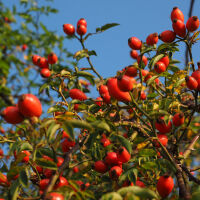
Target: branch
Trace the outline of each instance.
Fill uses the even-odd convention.
[[[186,166],[183,165],[182,168],[188,176],[190,181],[192,181],[198,184],[199,186],[200,184],[200,180],[193,176]]]

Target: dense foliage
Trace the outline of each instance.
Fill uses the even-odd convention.
[[[199,20],[197,16],[190,17],[184,25],[184,14],[176,6],[171,12],[171,17],[173,30],[167,30],[156,33],[149,34],[144,42],[136,37],[130,37],[127,44],[131,48],[130,55],[135,61],[128,66],[124,66],[111,77],[105,78],[99,74],[92,63],[92,56],[97,56],[96,51],[87,49],[85,42],[96,35],[118,25],[117,23],[109,23],[96,29],[96,33],[90,33],[90,28],[85,19],[77,19],[77,27],[70,24],[63,24],[63,36],[59,36],[53,31],[49,31],[40,19],[42,15],[47,15],[58,12],[49,6],[39,6],[36,1],[21,0],[19,5],[9,9],[0,0],[0,28],[1,32],[0,43],[0,87],[1,131],[0,140],[1,146],[0,157],[0,198],[5,199],[32,199],[49,199],[56,200],[73,199],[129,200],[166,198],[171,199],[199,199],[200,195],[198,168],[199,138],[199,116],[200,64],[193,62],[192,47],[199,41]],[[174,58],[182,42],[188,47],[190,59],[186,66],[175,66],[181,62]],[[72,55],[63,45],[63,40],[74,39],[81,44],[82,49]],[[100,95],[94,99],[90,97],[94,87]],[[79,61],[85,58],[88,63],[87,67],[81,65]]]

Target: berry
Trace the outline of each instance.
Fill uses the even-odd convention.
[[[79,19],[77,23],[77,27],[80,25],[82,25],[86,27],[87,27],[87,22],[84,18],[80,18],[82,19]]]
[[[85,93],[83,93],[80,89],[75,88],[73,89],[72,89],[69,91],[69,95],[72,99],[76,99],[82,101],[86,100],[87,99],[87,95],[86,97]]]
[[[171,13],[171,20],[173,23],[174,18],[175,19],[181,20],[184,24],[184,16],[182,12],[178,7],[174,7]]]
[[[198,86],[198,82],[197,81],[194,77],[190,76],[186,76],[185,78],[187,87],[191,90],[196,90]]]
[[[167,68],[170,62],[169,57],[167,55],[165,56],[159,60],[159,61],[164,63]]]
[[[150,72],[147,70],[143,70],[142,68],[141,72],[143,77],[144,75],[144,77]]]
[[[120,90],[124,92],[127,92],[132,90],[135,82],[136,82],[135,79],[126,75],[120,75],[117,79],[117,84]]]
[[[60,176],[57,181],[54,187],[55,190],[61,187],[69,185],[68,184],[68,183],[67,179],[61,176]]]
[[[131,50],[130,53],[131,58],[136,59],[137,59],[138,55],[138,52],[135,50]]]
[[[137,68],[131,65],[125,68],[125,75],[132,77],[138,76],[137,75]]]
[[[63,26],[63,30],[66,34],[72,36],[70,35],[74,35],[75,31],[75,27],[71,24],[64,24]]]
[[[46,189],[49,183],[50,179],[42,179],[41,181],[40,179],[39,186],[40,190],[42,190],[42,191]]]
[[[18,105],[20,113],[22,113],[23,116],[27,117],[31,117],[35,116],[36,117],[40,117],[40,116],[42,113],[42,106],[40,101],[35,95],[31,94],[25,94],[21,95],[18,101]]]
[[[158,181],[157,184],[157,190],[160,196],[163,198],[167,197],[172,191],[172,190],[174,186],[174,182],[171,176],[170,176],[164,175],[166,176],[161,176]]]
[[[21,153],[25,154],[24,158],[22,160],[22,162],[27,163],[28,163],[29,159],[29,156],[32,154],[28,151],[25,150],[21,152]]]
[[[167,146],[168,141],[168,137],[164,134],[159,134],[157,135],[158,139],[163,146]],[[157,140],[154,140],[155,145],[156,147],[160,147],[160,145]]]
[[[186,36],[186,28],[184,22],[180,21],[182,20],[174,19],[173,22],[172,26],[175,33],[179,36],[183,38]]]
[[[164,42],[166,43],[170,43],[174,41],[176,37],[176,33],[170,30],[165,30],[167,31],[163,31],[159,36],[159,39]]]
[[[176,113],[173,117],[172,121],[174,126],[179,127],[177,126],[181,126],[184,122],[185,118],[184,119],[184,114],[182,113]]]
[[[42,68],[40,72],[40,73],[43,78],[47,78],[51,76],[51,71],[47,68]]]
[[[8,107],[4,109],[1,113],[1,115],[7,123],[13,124],[17,124],[22,122],[24,119],[23,115],[20,112],[18,106],[8,106]]]
[[[103,162],[105,161],[100,160],[98,162],[97,160],[94,164],[94,170],[100,173],[104,173],[107,172],[107,165]]]
[[[56,54],[54,53],[50,53],[48,56],[48,63],[51,64],[55,64],[56,63],[58,59]]]
[[[76,165],[73,169],[74,174],[75,173],[78,173],[79,171],[79,169]]]
[[[143,188],[145,187],[145,185],[142,181],[138,180],[136,182],[136,186]]]
[[[55,192],[51,192],[48,196],[48,199],[51,200],[64,200],[64,196],[60,194]]]
[[[129,47],[135,50],[140,50],[142,46],[142,42],[136,37],[132,37],[128,39],[128,43]]]
[[[77,34],[78,34],[82,36],[82,35],[86,34],[87,30],[87,27],[83,25],[78,25],[76,30]]]
[[[197,70],[193,72],[191,76],[197,80],[200,79],[200,70]]]
[[[69,138],[69,136],[67,132],[63,131],[62,132],[62,139],[65,138]]]
[[[0,157],[3,157],[4,155],[4,153],[2,149],[0,149]]]
[[[101,97],[97,97],[95,103],[97,105],[101,107],[103,104],[103,99]]]
[[[193,16],[189,18],[186,24],[186,28],[187,28],[189,32],[192,32],[197,30],[199,26],[199,20],[197,16]]]
[[[25,44],[23,44],[21,49],[23,50],[21,51],[25,51],[27,49],[27,45]]]
[[[99,87],[99,91],[100,95],[107,93],[108,93],[108,87],[105,85],[100,85]]]
[[[172,124],[170,120],[167,125],[166,122],[165,124],[164,117],[159,117],[161,118],[158,118],[155,124],[155,127],[160,133],[165,134],[170,132],[172,127]]]
[[[111,144],[110,140],[107,138],[101,138],[101,144],[105,147]]]
[[[118,160],[120,162],[125,163],[129,161],[131,157],[130,153],[129,153],[125,147],[121,147],[123,148],[120,148],[117,154]]]
[[[76,142],[75,144],[75,141],[70,141],[69,139],[65,139],[61,144],[62,150],[64,152],[68,152],[69,151],[71,147],[75,146]]]
[[[140,98],[142,100],[146,100],[146,93],[143,91],[141,91]]]
[[[117,84],[117,78],[111,78],[107,81],[107,85],[110,96],[118,100],[119,101],[126,102],[130,102],[131,100],[131,98],[128,92],[124,92],[120,90]]]
[[[42,58],[41,57],[37,55],[33,55],[32,57],[32,61],[34,65],[38,65],[38,59]]]
[[[118,163],[118,158],[117,153],[113,152],[108,152],[105,158],[105,160],[106,164],[111,165],[117,165]]]
[[[157,33],[153,33],[149,35],[148,36],[146,39],[146,41],[147,45],[153,46],[151,45],[157,44],[158,40],[158,34]]]
[[[0,185],[1,185],[5,186],[3,185],[9,186],[10,184],[10,183],[7,178],[7,176],[3,174],[1,174],[0,179]]]
[[[65,159],[61,157],[57,157],[57,167],[59,167],[63,164],[64,160]]]
[[[142,62],[141,63],[142,63],[146,66],[148,62],[148,61],[147,57],[143,55],[142,58]],[[139,64],[140,66],[141,56],[138,56],[137,59],[138,66]]]
[[[46,58],[42,57],[40,57],[37,61],[37,65],[41,68],[49,68],[48,60]]]
[[[160,74],[161,73],[166,71],[166,66],[163,62],[159,61],[155,64],[154,68],[156,72]]]
[[[111,168],[109,172],[109,174],[110,178],[114,180],[119,179],[117,178],[121,175],[123,170],[122,169],[122,168],[118,166],[115,166]]]

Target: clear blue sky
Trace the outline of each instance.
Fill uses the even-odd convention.
[[[60,10],[58,14],[49,16],[48,18],[44,18],[44,21],[48,28],[53,30],[57,30],[59,34],[63,34],[62,25],[66,23],[70,23],[76,26],[77,20],[82,17],[86,19],[88,23],[88,32],[94,32],[96,28],[107,23],[115,22],[120,24],[120,25],[101,34],[94,36],[87,40],[86,47],[91,50],[96,50],[98,57],[93,57],[92,61],[99,73],[106,77],[115,75],[115,72],[132,63],[134,61],[129,57],[128,37],[135,36],[144,41],[145,41],[148,34],[155,32],[161,33],[163,30],[172,29],[172,26],[170,18],[170,14],[173,7],[177,6],[181,9],[185,16],[185,22],[187,21],[189,8],[190,4],[190,0],[175,0],[171,1],[167,0],[123,0],[103,0],[99,1],[95,0],[77,0],[71,1],[61,0],[57,0],[51,5]],[[73,52],[75,52],[80,49],[79,43],[75,40],[65,42],[66,47]],[[193,49],[195,63],[199,58],[200,47],[198,42]],[[194,5],[193,14],[200,18],[199,11],[200,5],[200,1],[196,0]],[[184,61],[184,55],[182,51],[176,55],[178,59]]]

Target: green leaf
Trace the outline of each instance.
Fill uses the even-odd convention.
[[[22,143],[17,146],[17,151],[20,152],[24,150],[27,150],[32,151],[33,149],[32,145],[27,142],[25,142],[23,141]]]
[[[147,170],[155,170],[157,168],[157,164],[154,162],[148,161],[150,162],[146,162],[141,165],[141,167],[142,167]]]
[[[64,76],[72,74],[71,73],[71,72],[64,69],[60,72],[61,76]]]
[[[147,85],[150,85],[153,81],[154,83],[154,80],[160,76],[157,75],[155,76],[154,76],[149,79],[148,78]]]
[[[20,173],[19,177],[19,181],[24,187],[28,187],[28,179],[29,181],[28,176],[28,172],[27,168],[24,168]]]
[[[91,56],[92,55],[97,56],[96,52],[93,50],[92,51],[88,51],[88,55]]]
[[[66,120],[65,122],[75,128],[81,128],[91,130],[92,128],[92,126],[88,123],[84,121],[78,120]]]
[[[52,141],[52,139],[56,138],[54,137],[57,130],[60,129],[60,124],[53,123],[48,127],[47,132],[47,136],[49,141]]]
[[[89,57],[88,52],[88,50],[87,49],[83,49],[83,50],[78,51],[74,54],[73,58],[76,58],[77,62],[78,61],[83,58],[85,57]]]
[[[42,85],[39,90],[39,94],[41,94],[45,89],[49,89],[49,85],[46,83]]]
[[[68,123],[63,123],[63,126],[62,127],[67,134],[68,132],[68,134],[73,141],[75,139],[74,134],[74,132],[72,126]]]
[[[185,78],[184,78],[180,80],[175,83],[174,87],[178,87],[183,83],[185,82]]]
[[[8,173],[7,172],[7,176],[8,180],[13,180],[11,179],[20,173],[20,172],[23,168],[24,167],[18,166],[14,165],[16,166],[11,166],[11,167]]]
[[[132,193],[144,199],[159,199],[155,192],[151,190],[146,188],[142,188],[137,186],[130,186],[128,187],[124,187],[118,190],[117,193],[118,193],[122,196],[124,196],[128,193]]]
[[[170,70],[175,73],[176,72],[180,71],[179,67],[175,65],[171,64],[168,65],[168,70]]]
[[[104,130],[108,132],[110,132],[110,128],[108,124],[107,123],[103,121],[98,120],[96,121],[91,123],[92,126],[96,129],[100,129]]]
[[[57,164],[55,162],[42,158],[37,158],[39,159],[35,159],[37,160],[35,161],[37,165],[41,166],[42,167],[54,170],[57,170]]]
[[[17,200],[18,194],[18,192],[20,185],[18,178],[17,180],[13,181],[9,191],[9,197],[10,197],[12,198],[8,198],[12,200]]]
[[[138,154],[138,156],[144,157],[148,157],[157,155],[156,151],[152,149],[141,149]]]
[[[79,71],[75,74],[79,77],[80,76],[85,78],[86,79],[93,85],[95,85],[94,77],[91,73],[83,71]]]
[[[151,63],[150,61],[149,66],[152,66],[153,67],[159,60],[165,56],[164,54],[160,54],[158,55],[157,55],[151,59]]]
[[[147,95],[147,99],[153,99],[159,95],[160,94],[155,93],[151,93]]]
[[[116,26],[121,25],[117,23],[108,23],[110,24],[106,24],[98,28],[96,28],[96,32],[102,32]]]
[[[122,146],[124,146],[131,155],[132,149],[132,147],[130,142],[129,141],[129,140],[122,136],[118,135],[114,135],[114,137],[118,139]]]
[[[66,110],[66,109],[59,105],[55,105],[51,107],[50,107],[47,112],[48,113],[50,113],[58,111],[65,112]]]
[[[132,167],[128,169],[120,176],[119,180],[121,184],[125,181],[129,179],[131,182],[135,183],[137,179],[138,171],[136,168]]]
[[[123,199],[120,194],[119,194],[116,192],[112,192],[110,193],[104,194],[101,198],[100,200],[123,200]]]

